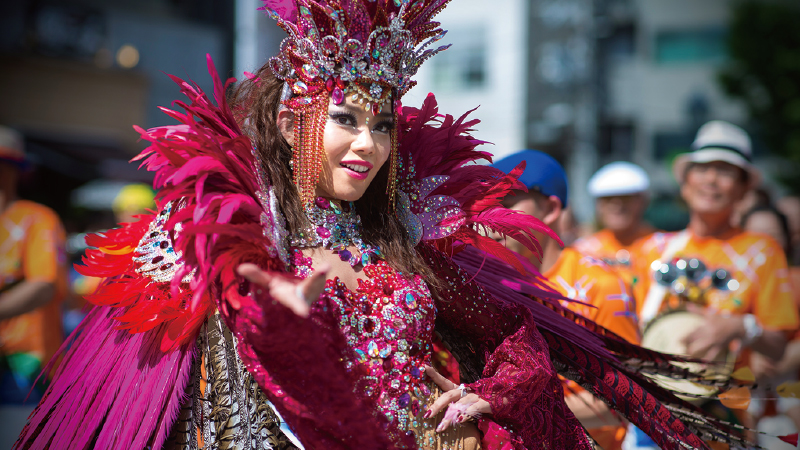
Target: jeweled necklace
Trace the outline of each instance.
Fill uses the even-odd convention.
[[[312,226],[290,238],[290,245],[299,248],[309,248],[321,245],[325,248],[334,251],[342,261],[347,261],[351,266],[366,265],[372,260],[373,255],[377,257],[381,256],[379,248],[364,243],[361,237],[361,219],[355,211],[355,206],[351,201],[341,205],[336,201],[332,201],[322,197],[318,197],[305,207],[305,213]],[[361,254],[357,255],[347,249],[354,245]]]

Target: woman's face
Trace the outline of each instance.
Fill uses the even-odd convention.
[[[373,115],[372,111],[366,111],[364,106],[352,101],[349,95],[344,103],[337,105],[330,101],[324,135],[325,158],[319,183],[316,188],[316,195],[346,201],[355,201],[361,198],[372,181],[389,156],[391,148],[391,132],[394,127],[390,101],[385,105],[378,115]]]

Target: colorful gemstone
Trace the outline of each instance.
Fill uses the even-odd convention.
[[[399,397],[398,401],[398,405],[403,408],[404,408],[410,405],[411,399],[410,395],[407,393],[405,393]]]
[[[407,293],[405,297],[405,302],[407,307],[411,309],[416,309],[418,305],[416,299],[413,294],[409,293]]]
[[[304,64],[301,68],[300,70],[302,74],[306,76],[307,78],[312,79],[318,76],[319,74],[319,69],[314,66],[315,65],[309,64]]]
[[[370,333],[374,332],[375,327],[375,323],[374,322],[371,318],[367,318],[364,323],[364,325],[363,329],[366,333]]]
[[[344,101],[344,94],[342,90],[338,87],[335,87],[332,92],[331,97],[335,105],[340,105],[345,102]]]
[[[356,349],[355,351],[357,356],[357,361],[361,363],[367,362],[368,358],[364,351],[360,349]]]
[[[377,344],[376,344],[374,340],[373,340],[368,343],[368,345],[367,349],[369,356],[373,357],[377,357],[379,354],[379,349]]]
[[[408,358],[406,354],[402,352],[396,352],[394,356],[395,360],[400,364],[405,364],[408,360]]]
[[[321,238],[326,239],[330,237],[331,235],[330,231],[324,227],[320,227],[322,226],[316,228],[317,235]]]
[[[430,396],[431,392],[427,385],[423,383],[422,385],[421,383],[420,389],[422,392],[423,396],[427,397]]]
[[[389,344],[385,344],[387,345],[379,351],[379,356],[382,358],[386,358],[391,354],[392,350],[391,346]]]
[[[306,83],[302,81],[296,81],[293,86],[293,90],[298,94],[304,94],[308,92],[308,87]]]
[[[339,254],[340,260],[345,261],[349,261],[352,256],[352,253],[348,250],[345,249],[345,250],[340,251]]]

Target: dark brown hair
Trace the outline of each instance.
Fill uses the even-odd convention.
[[[266,64],[259,69],[254,78],[240,82],[231,93],[231,104],[236,118],[245,134],[249,136],[255,146],[265,172],[274,189],[276,197],[286,219],[288,231],[293,234],[305,227],[307,223],[298,191],[293,182],[290,166],[292,149],[280,131],[277,121],[283,82],[275,77],[269,66]],[[389,198],[386,192],[389,167],[388,161],[381,168],[361,199],[355,202],[356,209],[362,220],[362,239],[368,244],[379,247],[387,262],[395,269],[405,274],[421,274],[433,289],[438,285],[438,281],[431,270],[417,254],[408,239],[406,231],[395,215],[389,211]]]

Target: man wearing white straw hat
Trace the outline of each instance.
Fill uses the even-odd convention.
[[[617,161],[602,167],[590,179],[586,188],[595,201],[596,218],[603,229],[593,234],[578,240],[572,245],[580,252],[602,260],[616,270],[631,287],[635,284],[634,263],[642,243],[656,230],[643,219],[649,200],[648,190],[650,183],[647,173],[639,166],[629,162]]]
[[[636,287],[640,322],[646,326],[668,310],[686,308],[703,317],[702,325],[683,336],[676,332],[670,335],[684,347],[686,354],[710,360],[729,351],[733,355],[743,355],[740,349],[745,348],[777,360],[783,354],[787,340],[787,331],[798,328],[798,312],[791,295],[786,261],[782,248],[770,237],[744,231],[732,225],[730,219],[736,206],[750,187],[760,183],[761,174],[752,163],[751,142],[747,132],[725,121],[711,121],[700,128],[692,146],[693,151],[680,155],[674,162],[673,173],[680,185],[680,192],[689,209],[690,221],[686,229],[676,233],[656,233],[645,242],[637,269],[641,281]],[[747,363],[740,356],[738,364]]]

